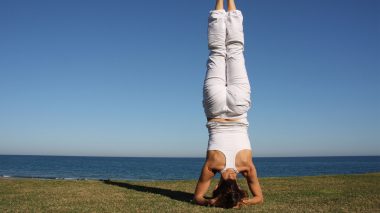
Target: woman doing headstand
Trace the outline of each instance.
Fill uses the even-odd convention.
[[[207,126],[209,133],[208,148],[206,160],[203,167],[195,190],[194,201],[200,205],[208,205],[226,208],[231,208],[246,204],[246,205],[262,203],[263,197],[260,185],[257,176],[256,170],[252,160],[252,154],[250,142],[248,134],[248,127],[247,112],[251,106],[250,95],[250,85],[246,70],[243,52],[244,48],[243,17],[241,11],[237,10],[235,5],[234,0],[228,0],[228,11],[223,10],[223,0],[216,0],[215,10],[210,11],[208,22],[208,47],[210,52],[207,64],[207,71],[204,83],[204,93],[203,104],[208,121]],[[221,177],[219,182],[214,191],[211,200],[204,197],[216,172],[221,172]],[[238,172],[246,178],[249,189],[254,197],[249,198],[247,192],[239,188],[236,181]]]

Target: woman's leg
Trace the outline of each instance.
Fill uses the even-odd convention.
[[[245,65],[245,61],[243,52],[244,48],[243,17],[241,11],[237,10],[235,5],[234,0],[228,0],[229,9],[232,9],[227,12],[226,23],[227,36],[226,37],[226,47],[227,55],[226,66],[227,72],[226,70],[227,92],[227,104],[230,110],[237,116],[246,113],[249,109],[251,105],[250,96],[250,85]]]
[[[215,10],[223,10],[224,9],[223,2],[224,4],[224,0],[216,0],[215,6]]]
[[[227,7],[228,5],[228,11],[236,10],[236,6],[234,0],[228,0]]]
[[[207,71],[204,83],[203,94],[203,104],[207,118],[214,118],[223,113],[226,109],[226,47],[225,43],[226,37],[226,25],[225,21],[226,13],[223,9],[223,0],[217,0],[215,10],[211,11],[209,15],[208,22],[208,47],[210,52],[209,57],[207,63]]]

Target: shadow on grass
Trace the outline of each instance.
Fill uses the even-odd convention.
[[[174,200],[175,200],[188,203],[191,202],[192,198],[193,198],[193,194],[191,193],[179,191],[175,191],[168,189],[157,188],[153,187],[137,185],[129,183],[124,182],[120,182],[109,180],[102,180],[103,183],[117,186],[141,192],[145,192],[152,193],[160,195],[165,196]]]

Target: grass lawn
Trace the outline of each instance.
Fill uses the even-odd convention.
[[[50,180],[28,179],[0,178],[0,212],[135,212],[216,212],[220,211],[257,212],[380,212],[380,173],[368,173],[370,174],[350,175],[315,176],[307,177],[265,178],[260,179],[264,195],[264,204],[244,207],[239,210],[225,210],[216,208],[196,206],[190,203],[196,180],[182,181],[153,181],[149,182],[129,181],[112,181],[106,182],[94,180]],[[246,185],[241,178],[240,183],[243,188],[247,189]],[[210,188],[217,184],[215,180]]]

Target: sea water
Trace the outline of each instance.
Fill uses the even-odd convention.
[[[205,159],[203,158],[158,158],[136,157],[94,157],[50,156],[12,155],[0,155],[0,177],[25,177],[55,179],[112,179],[135,180],[179,180],[196,179],[198,178]],[[380,156],[347,156],[343,157],[257,157],[253,159],[259,177],[307,176],[338,174],[356,174],[372,172],[380,172]]]

